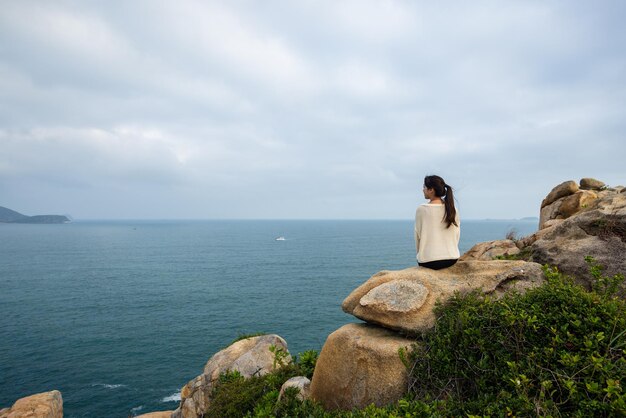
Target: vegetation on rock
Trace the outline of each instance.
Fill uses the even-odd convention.
[[[278,395],[281,385],[289,378],[298,375],[311,376],[317,355],[314,351],[304,353],[286,367],[268,375],[245,379],[235,373],[223,375],[213,394],[210,416],[268,417],[273,416],[346,417],[521,416],[626,416],[626,392],[623,386],[626,380],[626,303],[615,295],[624,276],[604,277],[601,267],[591,258],[586,258],[596,285],[590,293],[554,269],[544,267],[547,283],[522,295],[511,294],[497,300],[475,293],[458,295],[447,303],[436,308],[438,319],[435,329],[423,335],[406,361],[411,370],[410,386],[406,397],[395,404],[382,408],[371,406],[362,410],[329,412],[310,400],[300,401],[296,398],[297,390],[288,390],[279,402]]]
[[[603,276],[592,259],[588,259],[598,286],[591,293],[574,284],[555,269],[544,268],[548,283],[523,295],[510,295],[496,301],[473,294],[458,297],[436,309],[439,317],[435,331],[426,336],[415,352],[411,391],[418,400],[445,400],[446,415],[457,416],[485,415],[550,416],[617,416],[626,414],[626,395],[621,385],[626,373],[626,304],[615,296],[616,285],[624,279],[620,275],[609,278]]]
[[[499,260],[516,260],[531,261],[532,259],[532,249],[529,247],[524,247],[519,253],[513,254],[499,255],[495,257],[494,258],[494,259]]]
[[[228,372],[221,375],[211,395],[211,406],[205,417],[235,417],[258,416],[262,417],[283,416],[301,416],[296,412],[310,409],[323,412],[322,408],[307,401],[303,403],[296,399],[297,390],[288,389],[280,403],[278,398],[281,387],[289,379],[296,376],[304,376],[311,378],[318,355],[317,351],[310,350],[300,354],[290,363],[271,373],[261,376],[254,376],[248,379],[244,378],[239,372]],[[277,363],[283,362],[282,350],[275,350],[274,352]]]

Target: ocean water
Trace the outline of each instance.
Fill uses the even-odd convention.
[[[208,358],[241,334],[260,332],[277,333],[286,339],[292,354],[322,347],[327,335],[345,323],[359,321],[341,311],[341,301],[356,287],[381,269],[402,269],[415,264],[412,221],[84,221],[63,225],[22,225],[0,224],[0,408],[10,406],[17,398],[58,388],[63,394],[65,417],[126,417],[158,410],[176,409],[181,387],[201,372]],[[536,221],[467,221],[462,222],[461,252],[478,242],[502,238],[513,228],[522,236],[536,231]],[[286,241],[275,241],[276,236],[284,236]]]

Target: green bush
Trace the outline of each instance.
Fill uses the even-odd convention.
[[[293,365],[289,365],[272,373],[261,376],[255,376],[246,379],[237,372],[229,372],[221,375],[217,384],[214,388],[211,397],[210,408],[204,417],[245,417],[249,413],[253,411],[258,404],[263,403],[268,403],[275,404],[278,397],[279,390],[284,382],[290,378],[297,375],[297,368]]]
[[[305,415],[324,412],[319,405],[308,402],[304,403],[296,399],[297,389],[288,390],[282,400],[278,403],[278,397],[281,386],[291,377],[300,376],[312,377],[318,354],[316,350],[309,350],[294,357],[292,362],[286,364],[287,352],[279,347],[271,346],[270,350],[274,355],[274,366],[279,365],[283,366],[274,372],[261,376],[256,376],[246,379],[237,372],[228,372],[221,375],[211,395],[211,405],[205,417],[240,417],[251,416],[260,417],[283,416],[300,416],[306,411],[310,411]]]
[[[311,379],[313,375],[314,370],[318,357],[318,352],[315,350],[308,350],[299,354],[296,361],[300,369],[301,375]]]
[[[596,272],[595,277],[605,293],[587,292],[553,269],[544,268],[548,283],[523,295],[509,295],[499,300],[491,300],[476,293],[456,297],[436,309],[438,320],[434,331],[424,336],[424,340],[413,353],[413,397],[424,401],[443,400],[447,416],[509,416],[626,416],[626,396],[621,383],[626,375],[626,304],[610,294],[619,278],[607,279]]]
[[[524,247],[520,252],[516,254],[512,254],[500,255],[494,257],[494,259],[499,260],[517,260],[530,261],[532,257],[532,251],[531,247]]]

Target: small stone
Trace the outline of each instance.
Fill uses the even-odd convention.
[[[605,183],[601,181],[591,178],[584,178],[580,180],[580,188],[584,190],[600,190],[606,187]]]
[[[310,398],[310,389],[311,381],[307,377],[301,376],[297,376],[289,379],[283,384],[280,390],[279,396],[279,400],[282,399],[287,388],[294,387],[298,389],[299,391],[297,398],[302,401]]]

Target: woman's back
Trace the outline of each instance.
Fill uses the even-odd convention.
[[[460,238],[460,222],[458,212],[456,215],[456,225],[452,224],[448,227],[442,220],[444,216],[445,209],[443,204],[431,204],[427,203],[421,205],[417,208],[415,220],[416,245],[417,259],[421,263],[439,260],[458,259],[460,255],[458,247],[458,243]]]
[[[415,223],[416,258],[420,266],[436,269],[444,268],[452,266],[460,256],[458,245],[460,237],[460,219],[454,204],[454,197],[452,188],[439,176],[431,175],[425,177],[423,190],[424,198],[429,200],[429,203],[420,205],[416,210]]]

